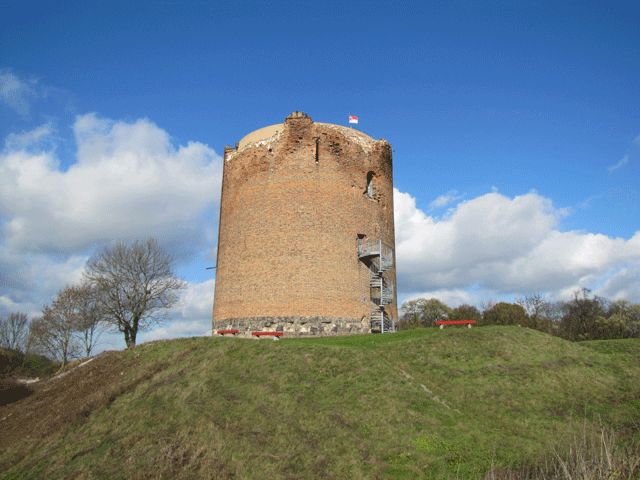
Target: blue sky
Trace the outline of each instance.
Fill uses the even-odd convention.
[[[399,287],[404,298],[428,292],[453,302],[510,298],[533,290],[555,295],[586,285],[604,294],[640,300],[639,252],[640,194],[640,6],[635,2],[335,2],[77,2],[3,2],[0,18],[0,129],[6,165],[28,165],[28,155],[47,154],[51,186],[82,161],[85,143],[113,142],[108,153],[98,152],[111,167],[130,153],[166,158],[156,166],[161,173],[171,158],[185,168],[177,173],[195,182],[173,192],[179,200],[189,191],[206,196],[194,179],[205,174],[211,179],[210,200],[189,199],[187,212],[141,224],[178,253],[181,273],[205,294],[216,232],[218,175],[216,154],[254,128],[281,121],[291,110],[304,110],[316,120],[344,124],[348,113],[360,115],[359,129],[393,144],[395,185],[403,201],[397,202],[399,257],[421,256],[413,267],[399,265]],[[113,230],[85,232],[80,216],[72,220],[76,236],[40,241],[35,224],[61,215],[15,204],[24,192],[11,183],[0,203],[4,278],[21,277],[24,283],[5,281],[0,308],[34,310],[100,244],[113,238],[127,238],[126,218]],[[544,275],[533,272],[543,252],[552,252],[544,258],[573,257],[561,270],[574,272],[561,281],[550,265]],[[23,255],[57,273],[46,281],[15,266]],[[460,263],[473,241],[473,232],[486,233],[486,249]],[[86,166],[57,186],[63,189],[91,179]],[[126,210],[143,202],[134,191],[117,195]],[[191,233],[184,236],[166,233],[176,222]],[[194,154],[177,151],[191,142],[200,146]],[[29,282],[36,282],[37,296],[25,294]],[[160,337],[187,331],[176,326],[174,332],[159,332]],[[500,218],[510,218],[512,229],[500,224]],[[22,171],[20,178],[37,174],[37,170]],[[108,183],[97,182],[93,189],[108,189]],[[100,224],[101,209],[92,217]],[[191,164],[184,155],[198,157]],[[90,205],[102,205],[93,196]]]

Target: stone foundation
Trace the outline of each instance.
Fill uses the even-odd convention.
[[[264,331],[283,332],[285,336],[324,336],[371,333],[369,318],[360,319],[325,317],[295,317],[256,317],[215,320],[215,330],[224,329],[238,329],[241,335],[251,336],[251,331]]]

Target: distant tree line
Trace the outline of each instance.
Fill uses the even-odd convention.
[[[518,299],[515,303],[503,302],[486,304],[481,310],[471,305],[465,304],[452,308],[436,298],[420,298],[404,302],[401,307],[401,318],[397,325],[399,329],[435,326],[435,320],[474,319],[479,326],[488,325],[517,325],[538,330],[573,341],[603,339],[640,338],[640,304],[633,304],[625,300],[612,301],[596,295],[592,295],[589,289],[584,288],[575,292],[569,301],[550,301],[540,294],[532,294]]]
[[[13,312],[0,317],[0,347],[27,353],[38,353],[59,361],[63,366],[71,359],[91,356],[101,335],[108,328],[122,333],[127,348],[135,347],[138,332],[159,322],[164,318],[163,313],[177,302],[179,292],[184,286],[184,282],[176,278],[173,272],[173,258],[153,240],[137,241],[130,244],[118,243],[99,252],[87,261],[82,282],[78,285],[68,285],[61,289],[49,304],[44,306],[41,315],[29,321],[27,315],[21,312]]]

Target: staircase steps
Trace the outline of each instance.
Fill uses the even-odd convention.
[[[369,285],[372,290],[370,300],[377,306],[371,311],[370,318],[370,323],[372,331],[378,331],[383,333],[395,331],[395,325],[384,310],[384,306],[390,304],[394,301],[394,293],[393,284],[388,284],[385,279],[384,273],[393,267],[394,256],[393,249],[383,243],[380,239],[376,240],[359,239],[357,247],[358,258],[369,267],[370,271]]]

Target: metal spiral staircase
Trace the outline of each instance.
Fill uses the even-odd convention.
[[[385,306],[392,303],[394,299],[394,284],[386,279],[385,274],[393,265],[393,249],[385,244],[380,240],[368,240],[363,238],[358,240],[358,258],[369,267],[370,273],[370,289],[371,301],[375,305],[372,309],[370,317],[370,323],[372,332],[388,333],[395,331],[395,327],[394,323],[385,310]]]

